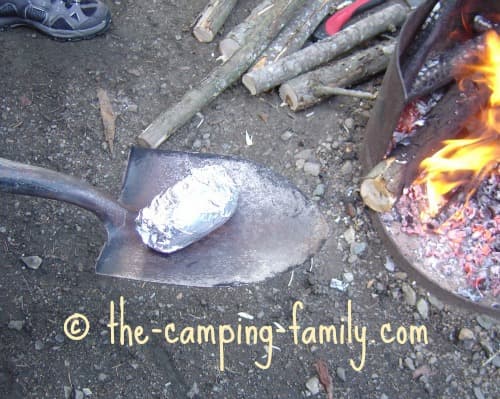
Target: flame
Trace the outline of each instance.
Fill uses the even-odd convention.
[[[444,147],[431,156],[423,160],[419,166],[421,172],[415,183],[424,185],[427,193],[427,208],[420,214],[423,220],[436,216],[447,200],[458,188],[462,187],[466,189],[465,204],[473,194],[483,179],[495,169],[500,157],[500,36],[495,31],[487,32],[485,42],[484,51],[477,55],[478,63],[464,66],[463,71],[467,71],[470,79],[474,80],[477,84],[485,84],[491,92],[487,108],[481,111],[477,117],[480,123],[476,123],[477,131],[469,131],[465,138],[449,140],[443,142]]]

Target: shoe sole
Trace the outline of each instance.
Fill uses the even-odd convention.
[[[0,19],[0,31],[8,30],[15,27],[26,26],[35,29],[58,41],[75,41],[91,39],[106,32],[109,28],[111,23],[111,18],[109,17],[101,23],[91,28],[83,30],[75,30],[71,31],[65,30],[59,30],[51,28],[38,22],[15,17],[4,18],[6,17]]]

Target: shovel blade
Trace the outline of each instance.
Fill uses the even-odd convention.
[[[120,201],[131,213],[124,226],[108,228],[108,241],[102,250],[96,266],[97,273],[106,275],[171,284],[203,287],[244,284],[258,282],[271,277],[305,261],[320,249],[328,234],[328,228],[315,203],[306,198],[301,192],[282,177],[263,167],[248,161],[224,156],[132,148]],[[199,168],[207,165],[222,165],[235,182],[239,189],[239,199],[237,211],[228,222],[201,240],[172,254],[163,254],[150,249],[144,245],[135,229],[134,218],[139,210],[150,203],[153,197],[187,176],[192,168]]]

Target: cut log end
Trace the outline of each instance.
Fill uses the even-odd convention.
[[[200,26],[196,26],[193,30],[193,34],[198,41],[200,42],[207,43],[213,41],[214,37],[215,37],[215,33],[207,27]]]
[[[140,136],[137,139],[137,143],[140,147],[149,148],[156,148],[157,146],[155,147],[148,139],[148,137],[144,137]]]
[[[256,83],[255,85],[255,80],[251,75],[251,74],[246,73],[248,74],[243,75],[242,80],[242,82],[247,89],[249,90],[252,95],[256,95],[257,94]]]
[[[402,184],[402,178],[405,164],[399,162],[393,158],[389,158],[382,161],[373,168],[363,180],[360,189],[360,194],[365,204],[374,211],[381,212],[386,212],[392,209],[400,195]]]
[[[363,181],[360,188],[360,194],[364,202],[368,207],[377,212],[386,212],[391,210],[397,199],[397,197],[395,196],[386,189],[386,184],[382,178],[368,178]]]
[[[285,83],[286,84],[281,85],[279,91],[280,98],[283,100],[292,111],[296,111],[298,110],[299,102],[298,97],[296,93],[289,84]]]

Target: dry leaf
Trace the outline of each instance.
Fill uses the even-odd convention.
[[[320,359],[316,361],[315,365],[314,365],[318,374],[319,380],[325,389],[327,394],[327,398],[329,399],[333,399],[333,384],[332,379],[329,373],[327,363]]]
[[[111,102],[107,94],[103,89],[99,88],[97,94],[99,101],[101,116],[103,122],[105,139],[109,147],[110,153],[113,154],[113,146],[115,134],[115,124],[116,116],[113,111],[112,107]]]

